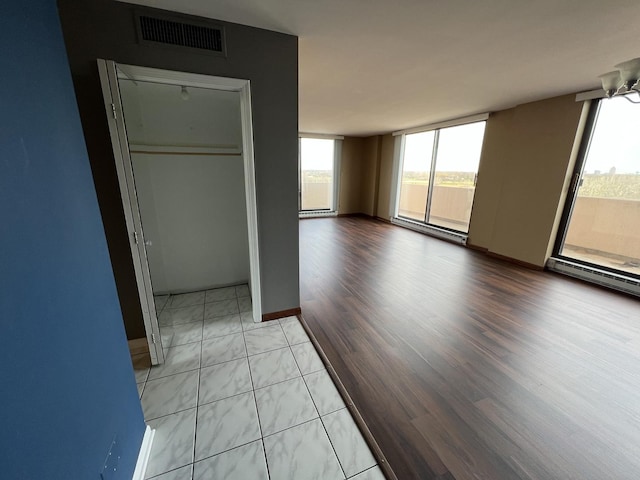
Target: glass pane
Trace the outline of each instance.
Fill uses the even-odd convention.
[[[581,185],[578,190],[561,255],[640,275],[640,136],[638,132],[640,125],[640,106],[620,97],[602,101],[584,166]]]
[[[400,198],[398,209],[398,215],[423,222],[425,221],[433,145],[435,133],[432,131],[413,134],[409,134],[405,136],[403,163],[401,175]]]
[[[334,139],[321,139],[301,138],[300,164],[301,188],[301,210],[333,210],[334,186]]]
[[[479,122],[470,124],[446,128],[440,131],[436,158],[434,183],[430,206],[428,223],[462,232],[468,232],[472,206],[475,190],[475,179],[478,169],[484,135],[485,122]]]

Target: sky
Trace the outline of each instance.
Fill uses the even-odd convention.
[[[303,170],[333,170],[334,152],[334,147],[335,141],[331,139],[323,139],[301,138],[301,162]]]
[[[634,104],[621,97],[613,97],[615,98],[602,100],[599,114],[596,122],[596,126],[587,156],[584,173],[594,173],[598,170],[602,173],[608,173],[613,166],[617,174],[628,173],[640,173],[640,104]],[[640,95],[633,94],[631,98],[635,101],[640,101]]]
[[[477,172],[486,122],[485,121],[441,129],[438,147],[436,166],[436,171],[459,172]],[[430,169],[431,157],[435,132],[430,131],[406,135],[404,153],[404,171],[412,171],[425,172]]]

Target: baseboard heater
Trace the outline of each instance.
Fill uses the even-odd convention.
[[[400,218],[394,218],[391,219],[391,223],[396,225],[429,235],[440,238],[445,240],[463,245],[466,245],[467,241],[467,235],[460,233],[456,233],[448,230],[407,220]]]
[[[329,217],[336,217],[338,212],[334,211],[300,211],[299,214],[299,218],[308,218]]]
[[[546,265],[549,270],[562,274],[604,286],[640,297],[640,280],[629,277],[619,274],[615,274],[610,272],[563,259],[550,257]]]

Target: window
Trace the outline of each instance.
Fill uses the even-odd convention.
[[[640,124],[640,104],[634,104],[621,97],[597,101],[592,107],[590,126],[586,131],[581,154],[575,172],[565,211],[565,226],[561,229],[555,255],[628,275],[640,276],[640,137],[637,131]]]
[[[429,131],[403,135],[403,142],[397,211],[396,216],[458,232],[468,232],[477,175],[486,122],[482,121]]]
[[[300,138],[299,179],[299,210],[304,212],[317,211],[332,212],[336,210],[337,203],[336,198],[337,184],[335,176],[338,153],[337,141],[333,139],[313,138]]]

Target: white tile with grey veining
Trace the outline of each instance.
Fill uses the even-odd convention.
[[[349,411],[346,408],[322,417],[322,421],[324,425],[343,469],[348,477],[352,476],[376,465],[376,461],[362,436]]]
[[[204,320],[203,339],[208,339],[216,337],[228,335],[233,333],[237,333],[242,331],[241,319],[239,314],[211,318]]]
[[[224,300],[235,299],[236,297],[236,287],[227,287],[212,289],[206,291],[206,298],[205,300],[207,303],[220,301]]]
[[[209,366],[244,357],[246,356],[246,351],[244,339],[242,333],[237,333],[220,337],[216,337],[202,342],[202,366]]]
[[[332,480],[345,478],[325,431],[319,418],[264,438],[264,443],[269,470],[271,480]]]
[[[345,408],[346,406],[330,376],[326,370],[323,370],[303,376],[320,415],[324,415]]]
[[[202,340],[202,331],[203,325],[201,321],[189,323],[169,326],[164,326],[160,327],[163,348],[168,348],[174,346],[182,345],[190,343],[198,342]]]
[[[248,312],[252,311],[252,302],[251,297],[241,297],[239,298],[238,299],[238,303],[239,311],[242,312]]]
[[[169,299],[169,295],[156,295],[158,296],[154,296],[154,302],[156,310],[156,313],[159,314],[167,304],[167,303]]]
[[[183,467],[182,467],[160,475],[152,478],[154,480],[192,480],[192,471],[193,465],[188,465]]]
[[[252,390],[251,376],[249,370],[247,358],[242,358],[208,367],[202,368],[200,372],[200,383],[198,404],[200,405],[218,400]]]
[[[237,299],[234,298],[225,300],[208,303],[205,303],[204,318],[207,319],[218,317],[222,317],[230,315],[234,315],[239,314]]]
[[[198,371],[191,371],[170,376],[154,380],[147,381],[141,399],[142,408],[144,413],[145,419],[151,419],[174,413],[178,411],[185,410],[197,406],[198,384]]]
[[[265,387],[279,382],[297,377],[301,375],[290,349],[287,347],[260,354],[249,357],[249,361],[254,389]]]
[[[193,463],[196,408],[191,409],[146,422],[150,427],[156,430],[145,478],[149,478]]]
[[[201,321],[204,319],[204,304],[198,305],[174,309],[170,308],[165,308],[158,318],[159,326],[176,325]]]
[[[291,349],[301,372],[304,375],[325,369],[324,365],[312,343],[310,341],[296,345],[292,345]]]
[[[198,407],[196,439],[196,460],[200,460],[261,438],[261,436],[253,391],[204,405]]]
[[[242,323],[242,327],[244,331],[255,330],[253,329],[261,328],[273,325],[273,322],[265,321],[254,322],[253,316],[253,312],[243,312],[240,314]]]
[[[290,345],[301,344],[299,343],[309,342],[310,340],[306,333],[304,329],[296,317],[288,317],[279,321],[284,331],[286,337]]]
[[[271,322],[272,325],[260,329],[247,331],[244,332],[248,355],[253,355],[289,346],[281,326],[276,322]]]
[[[318,417],[316,409],[302,378],[294,378],[294,379],[272,385],[255,391],[256,400],[263,436],[270,435]]]
[[[149,374],[148,380],[160,378],[166,376],[197,369],[200,367],[200,358],[201,344],[199,342],[171,347],[165,350],[165,363],[153,366]]]
[[[261,439],[257,441],[244,445],[195,463],[194,466],[194,480],[210,480],[214,479],[227,480],[269,480],[262,443]]]
[[[240,285],[235,287],[236,291],[236,295],[238,298],[243,297],[248,297],[250,296],[250,292],[249,288],[247,284],[243,284],[245,285]]]
[[[381,470],[379,466],[374,467],[369,469],[350,478],[353,480],[386,480],[384,475]]]
[[[169,307],[173,309],[191,306],[205,304],[205,291],[198,291],[189,293],[173,295],[171,296],[170,301]]]
[[[136,383],[142,383],[146,381],[147,380],[150,369],[149,367],[143,367],[145,368],[140,368],[134,369]]]

